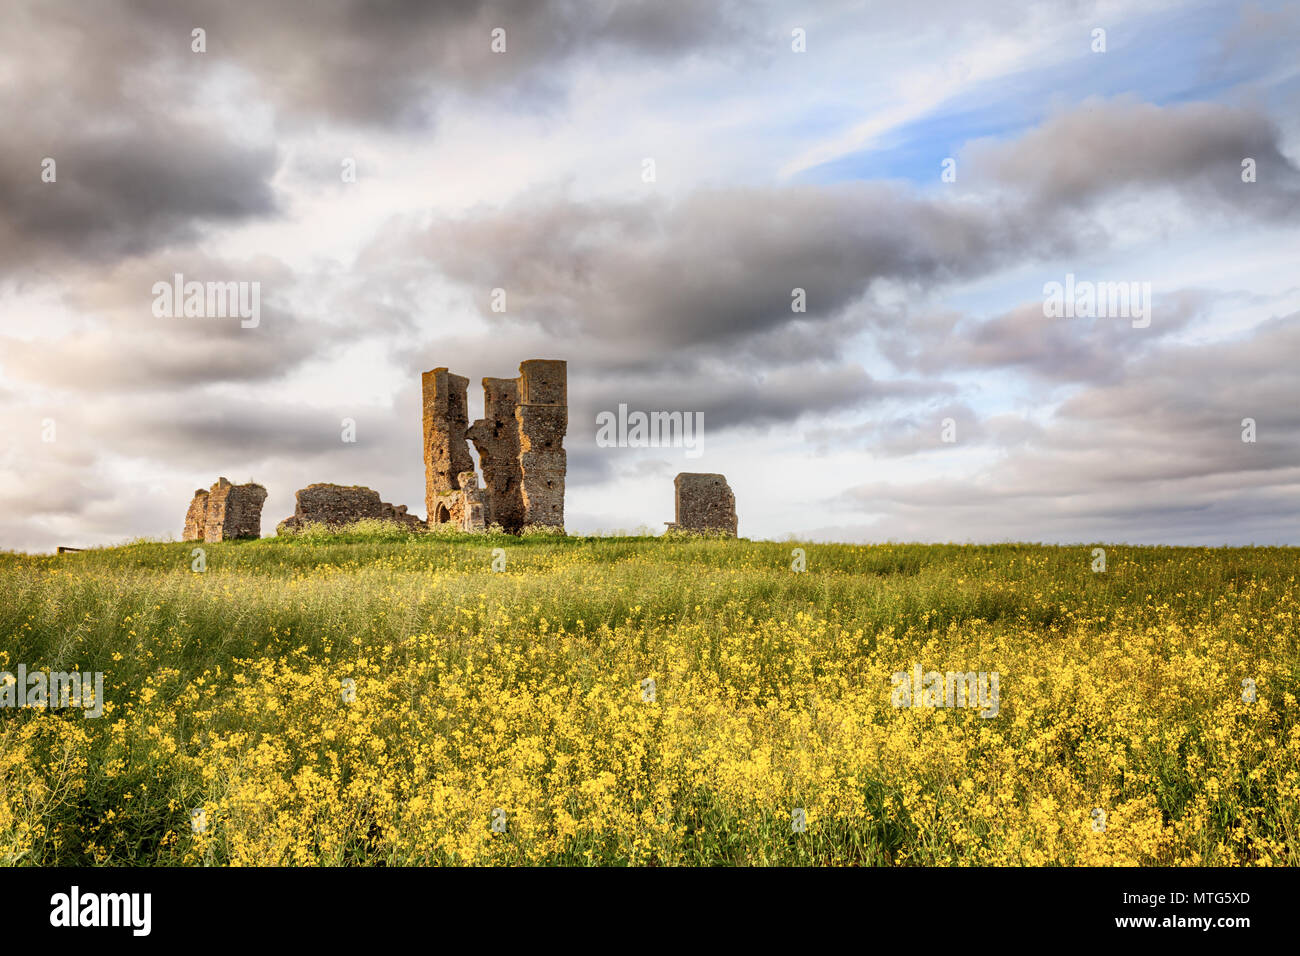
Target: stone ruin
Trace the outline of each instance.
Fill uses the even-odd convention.
[[[381,500],[378,492],[366,487],[318,483],[297,491],[294,515],[282,521],[277,525],[277,534],[294,533],[313,523],[339,529],[362,519],[375,519],[401,525],[412,531],[424,531],[424,523],[416,516],[408,514],[406,505],[395,506]]]
[[[426,471],[427,522],[381,499],[378,492],[366,487],[316,483],[296,492],[295,514],[279,523],[276,533],[291,533],[314,523],[339,528],[367,518],[388,521],[414,531],[446,523],[465,531],[481,531],[494,524],[516,535],[527,525],[563,528],[566,456],[563,444],[568,422],[566,361],[537,359],[522,361],[518,379],[484,378],[484,418],[468,423],[467,379],[441,367],[423,373],[423,446]],[[223,477],[208,490],[196,489],[185,518],[183,540],[212,542],[260,536],[261,511],[268,492],[259,484],[234,485]],[[738,526],[734,495],[723,475],[714,473],[679,473],[675,479],[675,521],[666,523],[667,529],[737,536]],[[475,443],[485,484],[481,486],[467,442]]]
[[[297,492],[294,515],[280,523],[276,531],[291,533],[313,523],[341,527],[366,518],[389,521],[414,530],[445,523],[465,531],[481,531],[496,523],[506,532],[517,533],[529,525],[563,529],[566,457],[563,445],[568,423],[566,361],[534,359],[521,362],[517,379],[484,378],[484,417],[471,424],[468,419],[467,379],[442,367],[423,373],[423,445],[426,473],[427,523],[408,513],[406,508],[381,501],[377,492],[365,487],[317,483]],[[197,490],[186,514],[184,540],[214,541],[260,537],[261,510],[267,490],[258,484],[233,485],[223,477],[209,491]],[[473,441],[482,470],[482,487],[468,447]]]
[[[469,380],[442,367],[423,373],[423,440],[426,471],[426,501],[429,526],[449,523],[465,531],[481,530],[496,522],[508,533],[517,533],[528,524],[563,528],[566,455],[563,444],[568,422],[566,361],[537,359],[522,361],[518,379],[484,378],[484,418],[469,424],[467,397]],[[484,487],[480,488],[467,441],[473,441],[482,467]]]
[[[712,473],[679,473],[675,479],[675,521],[666,523],[668,529],[694,532],[721,533],[731,537],[737,537],[738,525],[734,495],[723,475]]]
[[[182,541],[195,541],[204,539],[206,529],[206,514],[209,492],[204,489],[196,489],[186,515]]]
[[[196,490],[186,516],[182,541],[201,541],[210,543],[243,538],[260,538],[261,510],[268,493],[262,485],[253,483],[235,485],[222,476],[208,491]]]

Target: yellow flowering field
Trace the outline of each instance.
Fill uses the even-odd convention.
[[[0,709],[0,860],[10,864],[567,865],[1298,865],[1300,638],[1300,550],[1107,547],[1106,571],[1093,571],[1092,547],[840,545],[687,539],[368,535],[357,533],[204,545],[204,571],[194,571],[193,543],[145,543],[54,557],[0,554],[0,670],[103,672],[103,716],[89,719],[76,707]],[[900,704],[900,685],[932,673],[995,676],[996,704],[982,709],[920,692]]]

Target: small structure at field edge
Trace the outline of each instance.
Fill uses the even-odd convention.
[[[424,523],[416,516],[408,514],[406,505],[395,506],[381,500],[378,492],[364,486],[347,486],[325,483],[315,483],[295,493],[296,502],[294,515],[280,522],[276,534],[292,533],[314,523],[334,528],[343,528],[360,520],[369,519],[381,520],[403,526],[412,531],[424,531]]]
[[[266,488],[257,483],[235,485],[222,476],[208,491],[197,489],[187,512],[182,541],[202,540],[209,543],[242,538],[259,538],[262,506],[267,496]]]
[[[714,473],[679,473],[675,479],[675,522],[665,522],[669,530],[723,534],[730,537],[737,537],[738,525],[734,495],[723,475]]]

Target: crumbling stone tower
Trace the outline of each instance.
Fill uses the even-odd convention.
[[[526,360],[517,379],[483,378],[485,417],[467,427],[466,379],[439,368],[423,374],[426,489],[429,524],[452,523],[465,530],[476,530],[494,522],[512,534],[529,525],[563,526],[564,481],[567,463],[562,441],[567,430],[567,363],[559,360]],[[473,440],[482,468],[485,487],[480,491],[465,439]]]
[[[484,518],[487,524],[498,522],[507,533],[517,533],[525,523],[520,462],[520,433],[516,415],[519,396],[518,379],[484,378],[485,417],[477,421],[468,429],[467,436],[473,442],[478,453],[486,489]]]
[[[235,485],[222,476],[208,491],[197,490],[187,512],[182,541],[201,540],[210,543],[241,538],[259,538],[262,506],[267,496],[267,490],[258,483]]]
[[[468,425],[467,391],[469,379],[450,373],[447,368],[440,367],[422,374],[424,455],[426,470],[426,506],[429,525],[450,521],[450,510],[454,494],[459,488],[459,474],[475,469],[465,438]]]
[[[563,527],[563,510],[567,456],[562,444],[567,428],[567,362],[551,360],[527,360],[520,365],[519,404],[515,412],[518,424],[520,445],[519,459],[522,476],[522,494],[526,524]]]

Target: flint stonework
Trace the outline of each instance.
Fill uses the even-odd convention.
[[[451,523],[463,530],[480,530],[484,525],[497,524],[512,534],[531,524],[563,528],[566,457],[563,442],[567,429],[567,363],[560,360],[527,360],[520,364],[520,375],[517,379],[484,378],[484,417],[466,427],[466,380],[442,367],[423,374],[427,517],[430,525]],[[480,491],[465,439],[473,440],[483,470],[484,486]]]
[[[560,360],[535,360],[521,362],[519,383],[520,403],[516,410],[520,439],[520,461],[525,524],[563,528],[565,481],[567,462],[563,442],[568,422],[567,395],[567,363]]]
[[[312,524],[338,528],[343,528],[360,520],[367,519],[381,520],[403,526],[412,531],[422,531],[425,525],[415,515],[408,515],[406,505],[395,506],[381,500],[378,492],[364,486],[347,486],[325,483],[316,483],[296,492],[295,514],[277,525],[277,533],[292,533]]]
[[[708,473],[679,473],[675,479],[675,522],[667,523],[668,529],[723,534],[732,537],[737,537],[738,525],[734,495],[723,475]]]
[[[453,520],[463,531],[478,532],[485,530],[487,523],[488,502],[484,490],[479,487],[477,472],[467,471],[458,476],[460,486],[458,496],[451,510]]]
[[[206,528],[206,515],[209,492],[204,489],[196,489],[186,515],[182,541],[196,541],[203,540]]]
[[[485,416],[470,427],[467,434],[477,450],[485,484],[486,523],[498,523],[506,533],[518,533],[524,523],[524,515],[519,454],[520,436],[515,414],[519,393],[518,379],[483,378]]]
[[[440,495],[459,489],[459,474],[475,469],[465,436],[468,428],[467,378],[450,373],[446,367],[440,367],[424,373],[422,377],[423,407],[423,440],[426,475],[426,506],[429,525],[449,520],[449,510],[440,500]]]
[[[222,476],[210,489],[206,502],[203,541],[210,543],[245,538],[260,538],[261,512],[267,493],[265,487],[254,483],[234,485]]]

